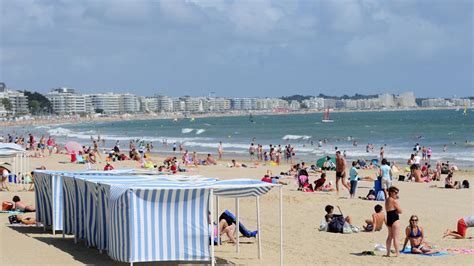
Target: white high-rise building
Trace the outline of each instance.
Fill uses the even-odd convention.
[[[90,97],[92,105],[95,111],[101,110],[104,114],[116,114],[120,113],[121,109],[120,104],[121,100],[121,96],[120,94],[108,93],[105,93],[101,94],[91,94],[87,96]]]
[[[91,113],[93,110],[90,99],[86,95],[76,94],[74,89],[67,88],[61,87],[62,88],[53,89],[52,91],[45,95],[51,103],[54,112],[58,114],[80,114]]]
[[[136,113],[140,111],[140,104],[137,96],[136,95],[127,93],[128,94],[121,94],[120,97],[120,105],[119,112],[122,113]]]
[[[404,92],[396,97],[396,101],[398,106],[401,107],[415,107],[417,106],[416,102],[416,98],[413,92]]]
[[[6,87],[5,83],[0,83],[0,100],[4,98],[7,98],[10,102],[12,106],[12,110],[9,113],[15,116],[18,115],[24,115],[29,113],[28,104],[28,97],[24,95],[24,93],[23,92],[11,90]],[[3,106],[0,101],[0,105],[2,105],[3,109],[2,115],[7,115],[8,112]]]
[[[157,95],[159,96],[156,96],[157,102],[158,111],[165,112],[172,112],[173,110],[173,101],[170,97],[161,95]]]
[[[394,107],[395,107],[395,99],[394,95],[386,93],[378,95],[379,105],[381,107],[389,108]]]

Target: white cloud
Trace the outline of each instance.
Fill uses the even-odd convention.
[[[237,1],[232,4],[229,11],[229,19],[234,25],[237,31],[244,34],[255,35],[260,35],[265,34],[273,30],[277,24],[284,16],[283,11],[273,6],[270,0],[261,0],[259,1]]]

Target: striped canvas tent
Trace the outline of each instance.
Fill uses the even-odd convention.
[[[51,191],[37,192],[37,201],[46,206],[56,204],[56,197],[63,205],[58,209],[63,210],[61,214],[64,219],[64,233],[75,233],[75,240],[84,238],[89,246],[96,246],[102,250],[106,250],[112,259],[124,262],[167,261],[206,261],[210,259],[214,265],[214,245],[209,245],[213,240],[213,222],[210,231],[208,225],[208,214],[214,215],[214,196],[231,197],[237,200],[241,197],[258,197],[266,193],[275,185],[254,180],[243,179],[219,181],[212,178],[118,174],[111,172],[71,172],[58,174],[58,172],[40,172],[38,182],[44,182],[40,188],[54,190],[50,182],[60,180],[63,194],[51,197]],[[55,216],[50,214],[41,214],[42,220]],[[54,206],[41,208],[46,212],[54,210]],[[261,248],[259,232],[259,258]]]
[[[63,187],[63,221],[64,225],[63,234],[74,234],[75,240],[86,239],[86,244],[90,247],[96,247],[100,250],[105,250],[107,247],[107,230],[106,225],[108,222],[106,211],[110,200],[109,195],[110,185],[115,184],[127,186],[131,186],[135,184],[147,184],[157,186],[163,186],[169,183],[180,181],[174,185],[187,186],[191,182],[213,182],[217,180],[213,178],[202,178],[198,176],[182,176],[178,175],[171,177],[167,175],[138,175],[134,176],[126,175],[87,175],[72,173],[62,175]]]
[[[67,174],[98,175],[112,175],[125,174],[132,175],[137,171],[134,169],[119,169],[121,170],[105,171],[60,171],[38,170],[34,171],[35,196],[36,210],[37,208],[36,217],[37,221],[43,223],[44,227],[51,226],[54,234],[56,230],[63,230],[63,213],[62,215],[63,207],[63,192],[62,175]],[[144,174],[143,171],[139,171],[140,174]]]

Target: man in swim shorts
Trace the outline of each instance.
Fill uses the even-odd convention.
[[[350,186],[348,185],[346,179],[345,181],[346,172],[345,167],[346,169],[346,162],[344,157],[342,156],[340,151],[336,151],[336,189],[338,196],[339,194],[339,183],[342,178],[342,185],[349,190],[350,190]]]

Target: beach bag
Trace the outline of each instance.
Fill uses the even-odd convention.
[[[462,188],[467,188],[468,189],[470,187],[469,182],[468,180],[463,180],[462,184]]]
[[[322,221],[318,229],[320,231],[327,231],[328,227],[328,223],[324,221]]]
[[[344,228],[345,222],[343,215],[333,215],[333,217],[329,223],[328,222],[328,227],[327,231],[329,232],[338,233],[342,233]]]
[[[379,190],[381,191],[378,191],[376,198],[377,201],[385,201],[385,195],[383,190]]]
[[[407,178],[403,175],[399,175],[399,180],[397,181],[405,181],[405,178]]]
[[[343,226],[343,228],[342,233],[345,234],[349,234],[353,232],[352,229],[351,225],[349,223],[345,222]]]
[[[2,211],[8,211],[12,210],[13,206],[13,204],[11,202],[7,201],[3,201],[2,204]]]

